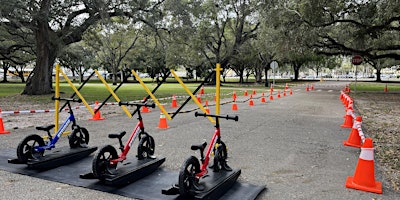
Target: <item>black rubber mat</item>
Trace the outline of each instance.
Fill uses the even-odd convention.
[[[38,178],[72,185],[111,193],[133,198],[151,200],[166,199],[181,199],[176,195],[164,195],[161,193],[162,189],[168,188],[177,182],[179,172],[163,169],[162,166],[151,174],[131,184],[121,187],[116,187],[105,185],[100,182],[96,179],[80,179],[78,175],[87,173],[91,171],[91,164],[93,157],[90,156],[81,160],[68,165],[61,166],[56,168],[45,171],[38,171],[33,169],[29,169],[26,164],[10,164],[7,160],[15,157],[15,149],[1,149],[0,160],[0,169],[3,170],[14,173],[27,175]],[[252,184],[236,182],[228,192],[219,199],[240,199],[244,200],[249,199],[255,199],[265,188],[265,186],[257,186]],[[59,172],[63,170],[63,174]]]

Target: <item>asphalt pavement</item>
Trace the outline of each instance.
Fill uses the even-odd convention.
[[[345,110],[339,98],[341,89],[348,83],[334,81],[315,83],[314,89],[307,92],[304,85],[293,88],[293,95],[281,93],[281,98],[277,98],[276,90],[274,94],[274,100],[270,101],[267,93],[267,103],[261,103],[260,93],[253,96],[254,106],[249,106],[248,97],[243,96],[243,91],[237,91],[238,101],[238,110],[233,111],[230,103],[221,106],[221,114],[235,115],[239,116],[239,121],[227,120],[221,120],[221,129],[222,139],[228,147],[229,158],[228,163],[232,168],[241,169],[239,181],[259,185],[265,185],[266,189],[257,197],[262,200],[313,199],[394,199],[400,195],[389,189],[389,185],[376,165],[375,170],[375,179],[383,183],[383,194],[377,194],[345,188],[345,183],[347,176],[353,176],[361,149],[343,146],[342,141],[347,139],[350,129],[344,129],[339,126],[343,123],[343,117]],[[156,145],[156,155],[166,156],[166,162],[160,167],[177,171],[185,159],[191,155],[199,156],[197,152],[190,150],[190,145],[209,141],[214,131],[214,127],[207,118],[194,116],[194,112],[179,113],[172,121],[168,121],[169,129],[161,129],[157,128],[160,116],[160,111],[156,109],[151,112],[142,115],[147,132],[154,137]],[[117,195],[11,173],[0,170],[0,199],[130,199],[125,197]],[[110,143],[117,147],[117,140],[106,137],[110,133],[115,133],[126,130],[129,134],[136,124],[136,119],[129,119],[117,105],[114,113],[103,116],[107,119],[103,121],[90,121],[86,118],[78,119],[79,124],[89,130],[90,136],[90,145],[101,147]],[[34,127],[13,130],[11,134],[0,135],[0,143],[1,149],[15,149],[19,142],[29,134],[38,133]],[[182,110],[190,110],[197,105],[189,104]],[[67,139],[60,139],[60,145],[68,145]],[[210,101],[210,111],[214,113],[215,108]],[[133,148],[130,154],[133,158],[137,148]],[[165,105],[168,111],[174,110]],[[49,121],[53,117],[49,114]]]

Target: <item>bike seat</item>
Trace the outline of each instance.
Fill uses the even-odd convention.
[[[191,148],[193,150],[204,150],[207,145],[207,142],[202,143],[204,144],[192,145]]]
[[[122,131],[122,132],[115,134],[109,134],[108,137],[111,138],[116,138],[121,139],[126,133],[126,131]]]
[[[35,128],[38,130],[48,131],[55,127],[55,125],[53,124],[51,125],[43,126],[39,126]]]

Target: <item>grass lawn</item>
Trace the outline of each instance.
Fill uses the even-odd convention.
[[[399,92],[400,90],[400,84],[398,83],[387,83],[369,82],[358,82],[356,83],[352,82],[350,86],[351,90],[355,90],[361,92],[383,92],[386,86],[387,86],[388,92],[392,92],[395,91]]]

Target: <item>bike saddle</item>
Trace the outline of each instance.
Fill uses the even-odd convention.
[[[39,126],[35,128],[38,130],[48,131],[55,127],[55,125],[53,124],[51,125],[43,126]]]
[[[192,145],[191,148],[193,150],[204,150],[207,145],[207,142],[203,142],[205,143],[197,145]]]
[[[111,138],[116,138],[121,139],[126,133],[126,131],[121,132],[116,134],[109,134],[108,137]]]

